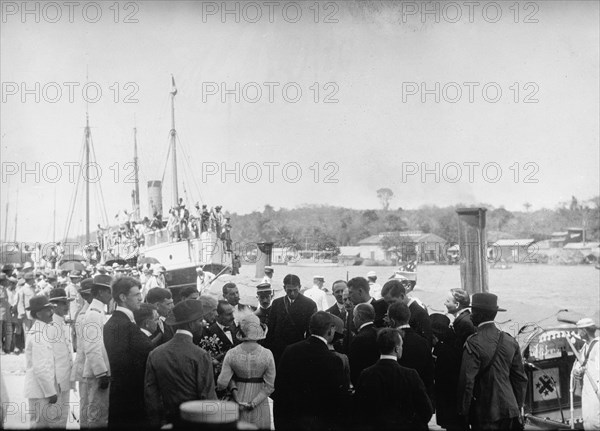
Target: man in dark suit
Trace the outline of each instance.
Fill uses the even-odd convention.
[[[378,351],[381,355],[375,364],[362,371],[357,384],[355,397],[356,401],[357,425],[362,429],[378,430],[421,429],[426,430],[428,423],[432,416],[433,410],[422,381],[415,370],[403,367],[397,362],[403,353],[403,346],[402,339],[396,329],[385,328],[380,331],[377,339]]]
[[[461,350],[467,338],[475,332],[475,328],[471,320],[471,314],[469,310],[470,302],[469,294],[465,290],[457,288],[452,288],[449,293],[444,304],[448,311],[448,313],[454,315],[454,320],[452,326],[456,335],[456,341],[457,345]]]
[[[332,293],[337,302],[328,309],[326,311],[341,319],[343,323],[343,338],[335,340],[333,344],[336,351],[340,353],[347,353],[350,341],[348,334],[350,324],[349,321],[351,313],[346,305],[344,301],[344,291],[348,292],[347,283],[343,280],[336,280],[332,286]],[[353,308],[350,302],[350,310]]]
[[[286,296],[274,300],[269,318],[269,324],[267,336],[267,343],[273,354],[277,365],[285,348],[289,345],[305,339],[308,333],[310,318],[318,310],[315,302],[299,293],[301,284],[298,276],[291,274],[287,274],[283,281]]]
[[[217,317],[215,322],[206,329],[206,334],[209,338],[216,334],[223,346],[222,352],[224,353],[239,343],[236,336],[236,327],[234,321],[234,309],[226,300],[219,300],[217,307]]]
[[[171,340],[153,350],[149,355],[146,367],[145,382],[145,406],[151,426],[157,428],[167,423],[173,423],[178,417],[180,404],[187,401],[198,400],[216,400],[215,386],[212,360],[207,352],[192,343],[192,333],[197,332],[202,325],[203,316],[205,312],[201,302],[197,300],[187,300],[179,303],[174,307],[172,315],[166,321],[174,327],[176,332]]]
[[[362,277],[355,277],[347,282],[349,291],[350,299],[355,306],[362,303],[366,303],[373,306],[375,313],[374,323],[375,327],[380,328],[384,326],[384,317],[387,311],[388,304],[382,300],[376,300],[370,296],[370,286],[368,280]]]
[[[366,368],[374,364],[379,357],[379,352],[377,346],[377,330],[374,325],[373,321],[375,316],[375,312],[372,305],[364,303],[355,306],[353,314],[354,325],[358,328],[356,336],[352,339],[348,355],[349,359],[352,383],[356,385],[361,372]]]
[[[156,306],[159,315],[158,328],[155,332],[154,336],[162,336],[157,340],[157,345],[163,344],[172,338],[174,332],[170,326],[164,323],[170,314],[174,306],[172,295],[169,289],[158,287],[156,287],[149,290],[146,297],[146,302]]]
[[[489,293],[474,293],[471,303],[473,324],[477,326],[477,332],[468,338],[464,346],[458,389],[460,406],[459,413],[468,421],[472,428],[485,430],[506,429],[514,430],[521,429],[520,415],[527,387],[527,380],[518,343],[512,336],[499,330],[495,325],[494,320],[498,311],[506,311],[498,307],[496,295]]]
[[[152,341],[154,346],[156,347],[162,338],[162,334],[155,335],[158,328],[159,315],[158,314],[157,307],[151,304],[141,303],[139,309],[134,311],[134,318],[135,322],[143,333]]]
[[[280,430],[303,430],[330,429],[339,423],[341,410],[345,401],[344,396],[344,374],[342,360],[328,349],[327,344],[331,342],[335,335],[335,324],[331,315],[324,311],[320,311],[313,314],[309,324],[311,336],[307,339],[288,346],[281,357],[275,380],[275,387],[277,395],[274,401],[274,413],[275,429]]]
[[[400,365],[404,367],[416,370],[420,377],[432,402],[434,399],[434,362],[430,347],[424,337],[418,335],[409,324],[410,318],[410,311],[408,306],[401,302],[395,302],[388,308],[388,318],[390,323],[390,327],[400,331],[403,341],[403,354],[399,361]]]
[[[110,365],[111,374],[110,378],[108,428],[122,428],[137,427],[145,423],[144,394],[144,382],[145,366],[148,355],[153,347],[153,343],[140,329],[135,323],[133,311],[139,310],[142,298],[140,281],[131,277],[121,277],[112,284],[112,295],[117,305],[115,310],[104,326],[103,331],[104,342]]]
[[[239,290],[236,285],[236,284],[232,282],[228,282],[223,285],[222,290],[223,298],[233,307],[234,319],[237,325],[239,323],[240,319],[243,314],[248,313],[254,312],[256,308],[252,306],[240,303],[240,299]]]
[[[401,302],[407,305],[411,313],[409,324],[417,334],[425,338],[431,348],[433,336],[431,328],[431,323],[427,311],[422,307],[413,299],[407,296],[406,284],[410,281],[404,280],[392,279],[385,283],[382,289],[382,300],[386,302],[388,306],[396,302]]]

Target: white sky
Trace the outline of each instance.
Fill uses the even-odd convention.
[[[2,2],[0,75],[3,84],[0,123],[3,172],[15,163],[34,170],[36,161],[51,180],[57,173],[47,163],[62,165],[62,175],[56,184],[43,177],[2,175],[1,218],[4,222],[7,198],[9,202],[9,239],[12,235],[17,185],[20,241],[52,241],[52,212],[55,189],[57,197],[57,238],[62,236],[73,186],[64,163],[80,161],[86,105],[80,90],[89,67],[89,81],[99,84],[104,94],[88,108],[107,212],[111,218],[120,209],[129,208],[132,184],[124,183],[125,163],[132,161],[134,115],[138,129],[142,215],[147,213],[146,181],[161,178],[168,145],[170,73],[177,81],[176,120],[180,140],[191,157],[202,200],[210,206],[220,204],[230,212],[245,213],[262,209],[265,204],[289,208],[304,204],[327,204],[357,208],[378,208],[376,189],[389,186],[395,194],[391,207],[415,208],[424,204],[448,205],[484,202],[520,211],[524,202],[533,203],[532,211],[575,197],[586,199],[599,194],[599,6],[597,2],[530,2],[540,9],[520,3],[519,23],[514,22],[513,2],[500,2],[503,17],[496,23],[486,22],[479,5],[469,23],[468,6],[458,1],[464,16],[458,23],[449,23],[455,12],[448,9],[437,24],[433,16],[402,16],[414,3],[371,2],[368,6],[338,2],[337,23],[322,22],[333,6],[321,2],[319,23],[314,22],[313,2],[305,3],[302,18],[296,23],[287,22],[281,11],[286,2],[276,2],[273,24],[269,22],[267,4],[258,1],[264,16],[258,23],[236,22],[233,16],[204,16],[199,2],[138,1],[137,23],[115,23],[111,2],[101,2],[102,18],[94,24],[83,19],[81,1],[70,24],[67,7],[61,1],[62,19],[55,24],[46,21],[41,10],[38,24],[34,15],[6,14],[22,2]],[[253,82],[262,83],[263,94],[258,103],[221,101],[219,95],[202,97],[203,82],[226,82],[228,88]],[[428,88],[457,81],[464,91],[458,103],[435,102],[431,94],[423,104],[419,94],[402,99],[403,82],[426,83]],[[262,180],[254,183],[228,175],[223,183],[219,174],[202,178],[202,162],[234,169],[236,161],[249,169],[240,172],[254,177],[252,162],[262,166]],[[33,89],[37,81],[42,88],[49,83],[60,82],[63,93],[58,103],[10,94],[12,82]],[[449,177],[457,172],[448,163],[462,165],[462,179],[456,183],[413,174],[402,181],[403,168],[438,163]],[[293,81],[304,91],[298,103],[285,102],[280,88]],[[494,81],[503,91],[500,102],[485,102],[481,88]],[[480,167],[493,162],[503,169],[499,182],[486,182]],[[303,170],[297,183],[286,182],[281,167],[296,162]],[[180,171],[180,182],[185,182],[189,205],[200,198],[191,181]],[[130,82],[138,86],[137,103],[123,103]],[[327,162],[335,164],[337,183],[324,183]],[[323,88],[328,81],[338,87],[336,104],[321,101],[334,87]],[[64,81],[80,83],[71,104]],[[269,103],[266,82],[278,82],[273,103]],[[314,103],[310,86],[320,82],[320,103]],[[464,163],[478,162],[472,184]],[[466,82],[479,83],[469,104]],[[536,104],[522,101],[537,86]],[[71,232],[82,233],[81,210]],[[268,162],[275,162],[273,182],[268,181]],[[515,81],[520,83],[519,104],[513,101]],[[120,89],[118,104],[110,87],[117,82]],[[170,204],[170,184],[165,184],[165,206]],[[121,2],[119,21],[131,11]],[[519,163],[520,179],[514,183],[515,162]],[[318,183],[314,177],[314,162],[320,163]],[[537,23],[521,22],[532,12]],[[523,182],[529,172],[538,183]],[[45,18],[52,19],[55,11],[47,9]],[[115,177],[115,162],[120,167],[118,182]],[[93,214],[92,227],[101,220]]]

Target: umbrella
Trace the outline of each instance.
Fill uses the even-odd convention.
[[[3,243],[0,248],[0,263],[5,264],[14,264],[18,263],[23,264],[27,262],[34,263],[30,256],[30,253],[22,251],[16,243]]]
[[[65,254],[61,259],[62,262],[73,261],[84,261],[88,260],[83,256],[78,254]]]
[[[119,265],[124,265],[128,263],[125,260],[121,259],[113,259],[105,262],[105,266],[111,266],[115,263],[117,263]]]
[[[147,256],[143,256],[145,257],[139,257],[137,261],[137,264],[160,264],[160,261],[157,259],[153,257]]]
[[[75,271],[73,270],[84,272],[86,269],[85,264],[84,266],[81,262],[73,261],[66,261],[68,262],[61,263],[59,266],[60,269],[64,271]]]

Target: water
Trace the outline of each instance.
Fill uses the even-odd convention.
[[[492,269],[488,270],[490,292],[499,296],[499,306],[508,310],[497,314],[497,321],[506,323],[501,326],[512,334],[514,329],[531,322],[537,322],[546,318],[542,323],[547,324],[555,323],[554,314],[562,308],[598,318],[600,297],[600,271],[591,266],[515,265],[506,270]],[[419,265],[418,270],[418,281],[413,295],[422,300],[429,308],[431,312],[445,312],[444,301],[449,289],[461,286],[459,265]],[[276,296],[281,296],[283,277],[289,273],[298,274],[304,287],[312,286],[312,279],[315,274],[325,276],[325,286],[330,288],[334,281],[359,276],[366,277],[367,272],[374,271],[378,274],[378,281],[381,285],[394,273],[394,267],[378,267],[360,266],[313,268],[309,267],[290,267],[282,266],[274,266],[274,286],[278,289]],[[241,276],[254,277],[255,268],[252,264],[241,267]],[[256,303],[255,292],[240,289],[243,296],[252,304]],[[333,296],[329,295],[330,305],[334,302]]]

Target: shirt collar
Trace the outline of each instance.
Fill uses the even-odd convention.
[[[189,336],[191,338],[193,337],[192,333],[190,331],[182,329],[177,329],[175,333],[176,334],[183,334]]]
[[[152,333],[146,329],[144,328],[140,328],[143,333],[149,337],[153,336],[152,335]]]
[[[105,304],[98,300],[99,299],[94,298],[90,304],[90,308],[94,308],[100,310],[103,314],[105,311]]]
[[[216,322],[216,323],[220,329],[224,332],[226,332],[226,330],[230,332],[231,331],[229,327],[228,329],[227,327],[223,325],[218,322]]]
[[[125,314],[133,324],[135,321],[133,313],[130,309],[126,308],[127,307],[116,306],[115,311],[119,311]]]
[[[395,329],[403,329],[410,328],[410,325],[408,324],[405,324],[401,325]]]
[[[493,319],[492,321],[487,321],[483,322],[478,325],[478,328],[483,326],[485,325],[494,324],[494,323]]]
[[[414,301],[415,303],[415,299],[410,297],[409,296],[408,306],[410,306]]]
[[[469,310],[468,308],[464,308],[456,312],[455,317],[455,318],[459,316],[461,314],[465,312],[468,312]]]
[[[58,323],[65,323],[65,319],[64,317],[54,313],[52,316],[53,321],[57,322]]]
[[[363,328],[369,325],[373,325],[375,323],[371,321],[372,322],[367,322],[361,325],[358,329],[359,332],[362,328]]]
[[[391,360],[396,361],[399,359],[394,355],[381,354],[379,359],[382,360]]]
[[[312,334],[311,336],[320,340],[327,346],[328,344],[327,340],[324,337]]]

